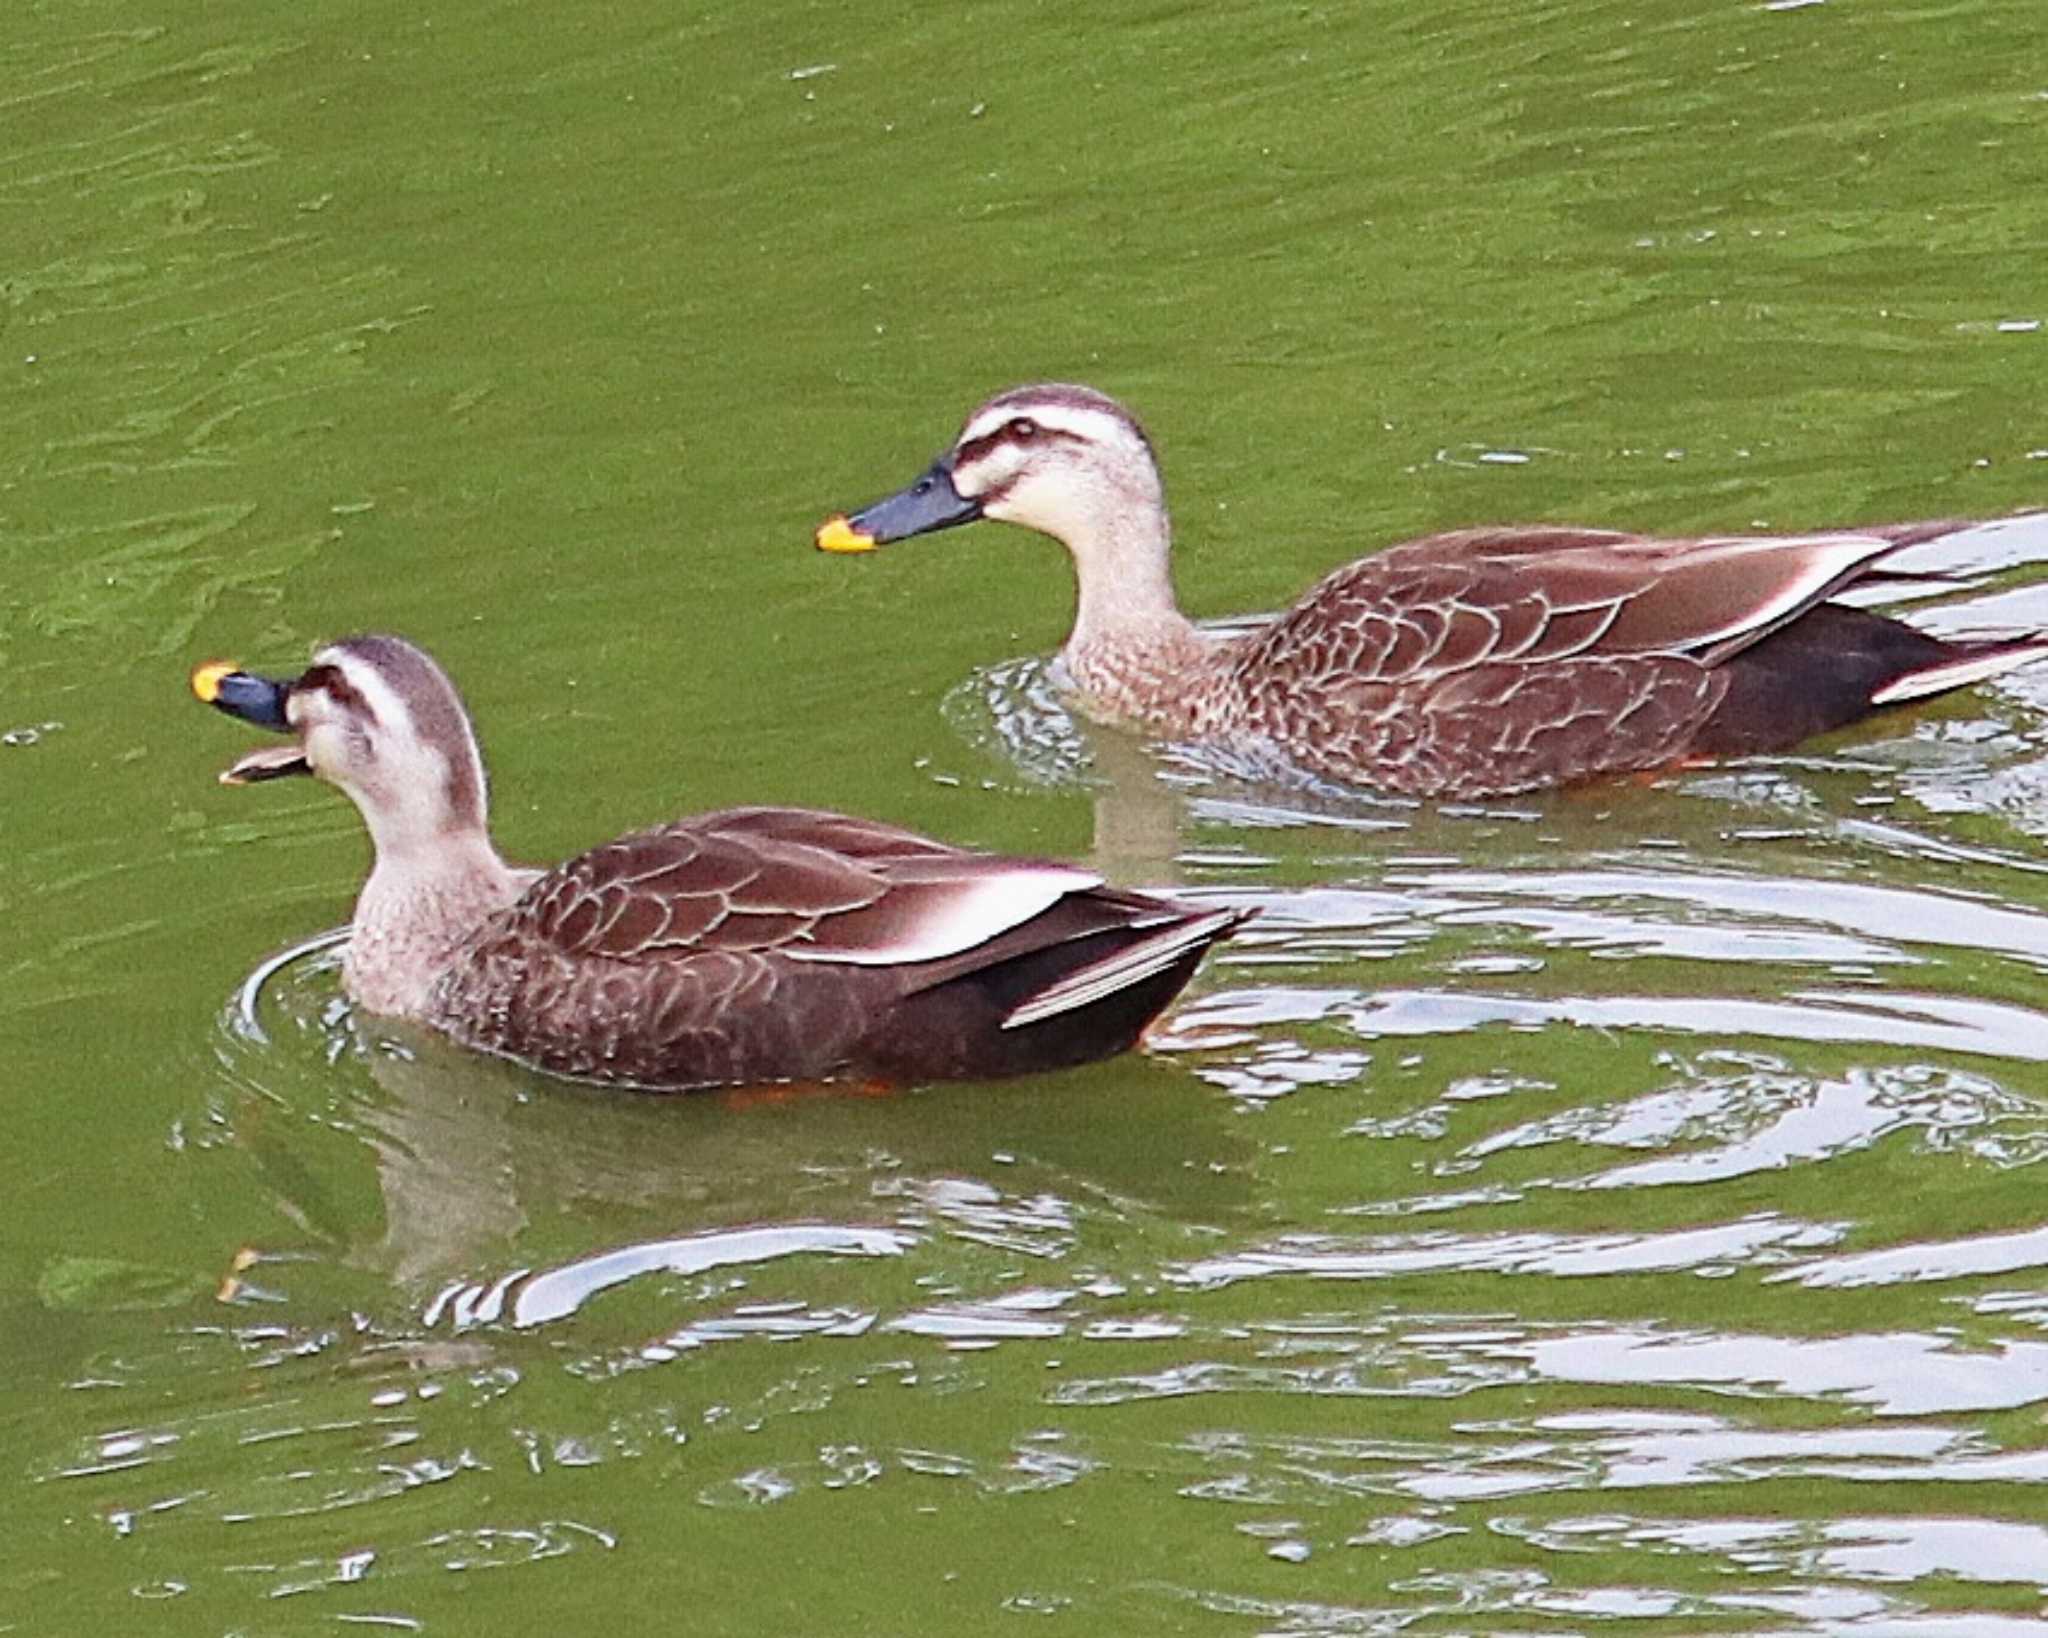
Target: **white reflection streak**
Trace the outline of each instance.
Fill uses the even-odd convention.
[[[1780,1572],[1796,1564],[1800,1573],[1879,1582],[1910,1582],[1938,1575],[1976,1582],[2029,1584],[2048,1589],[2048,1531],[2035,1524],[1982,1518],[1848,1517],[1816,1526],[1809,1522],[1721,1521],[1708,1526],[1653,1526],[1629,1532],[1633,1542],[1664,1542],[1690,1550],[1711,1552],[1743,1567]]]
[[[1076,1297],[1076,1291],[1061,1289],[1033,1289],[1006,1294],[983,1302],[957,1303],[917,1310],[886,1323],[885,1331],[932,1337],[954,1346],[991,1346],[999,1341],[1056,1339],[1067,1335],[1068,1323],[1060,1312]]]
[[[1337,1019],[1368,1038],[1459,1034],[1491,1023],[1532,1030],[1560,1023],[1601,1030],[1628,1029],[1717,1036],[1748,1035],[1813,1042],[1863,1043],[2048,1063],[2048,1019],[2038,1012],[2000,1003],[1914,993],[1858,990],[1854,995],[1798,991],[1783,1000],[1649,995],[1532,998],[1432,990],[1362,990],[1292,986],[1220,992],[1181,1010],[1180,1024],[1255,1026]]]
[[[1826,1638],[1838,1634],[1843,1638],[2048,1638],[2048,1622],[2026,1617],[1977,1614],[1938,1616],[1922,1610],[1902,1617],[1873,1619],[1853,1618],[1791,1628],[1760,1629],[1753,1638]],[[1738,1608],[1742,1601],[1726,1597],[1720,1602]]]
[[[2048,511],[2037,510],[1979,522],[1885,554],[1885,569],[1898,574],[1954,577],[1989,574],[2036,563],[2048,554]]]
[[[1732,1223],[1660,1234],[1579,1236],[1547,1233],[1391,1236],[1343,1246],[1305,1244],[1206,1259],[1166,1271],[1168,1281],[1207,1290],[1247,1279],[1278,1275],[1351,1280],[1383,1279],[1443,1271],[1477,1271],[1565,1276],[1678,1271],[1750,1258],[1768,1249],[1809,1248],[1839,1238],[1840,1228],[1767,1215]]]
[[[627,1246],[545,1271],[529,1280],[512,1298],[511,1323],[520,1328],[552,1322],[575,1312],[590,1298],[627,1281],[650,1273],[695,1274],[722,1267],[760,1263],[799,1253],[869,1256],[899,1256],[915,1245],[915,1237],[897,1230],[826,1224],[792,1224],[723,1231]],[[495,1320],[507,1290],[520,1276],[516,1272],[489,1285],[455,1285],[437,1295],[422,1318],[429,1328],[450,1312],[458,1325]]]
[[[2013,1097],[1982,1077],[1915,1069],[1900,1071],[1851,1071],[1839,1080],[1812,1081],[1761,1066],[1748,1073],[1682,1085],[1610,1106],[1571,1109],[1498,1132],[1460,1150],[1461,1158],[1482,1158],[1504,1150],[1568,1143],[1669,1152],[1560,1184],[1569,1188],[1606,1189],[1697,1183],[1821,1161],[1872,1145],[1888,1134],[1913,1127],[1950,1132],[1989,1124],[2003,1113],[2034,1113],[2033,1103]],[[1704,1139],[1713,1147],[1684,1149]]]
[[[1389,873],[1388,886],[1421,888],[1456,895],[1490,894],[1561,901],[1628,899],[1674,900],[1695,909],[1751,916],[1777,925],[1823,924],[1893,947],[1900,942],[1995,950],[2048,962],[2048,917],[1955,894],[1842,882],[1700,873],[1606,872],[1479,872]]]
[[[1985,1519],[1876,1519],[1843,1519],[1824,1527],[1828,1544],[1805,1555],[1818,1573],[1881,1581],[1915,1581],[1935,1575],[1979,1582],[2028,1584],[2048,1591],[2048,1531],[2037,1525]]]
[[[1475,1350],[1483,1359],[1523,1361],[1537,1376],[1560,1382],[1707,1387],[1794,1395],[1805,1398],[1842,1397],[1887,1416],[2017,1408],[2048,1399],[2048,1343],[2008,1341],[1981,1351],[1958,1350],[1952,1338],[1922,1333],[1873,1333],[1814,1339],[1795,1339],[1754,1335],[1668,1336],[1649,1331],[1626,1329],[1547,1338]]]
[[[2048,1226],[2028,1230],[1934,1243],[1919,1243],[1877,1251],[1835,1257],[1769,1276],[1771,1282],[1792,1282],[1803,1286],[1833,1288],[1918,1283],[2012,1272],[2048,1264]]]
[[[1703,1483],[1732,1475],[1753,1476],[1766,1467],[1816,1473],[1925,1478],[1937,1462],[1967,1459],[1972,1435],[1945,1426],[1849,1427],[1803,1430],[1777,1430],[1735,1425],[1707,1416],[1630,1417],[1592,1413],[1574,1413],[1536,1419],[1527,1430],[1574,1439],[1592,1434],[1589,1447],[1603,1461],[1602,1489],[1672,1488]]]

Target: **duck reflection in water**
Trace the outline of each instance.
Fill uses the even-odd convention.
[[[625,1098],[463,1051],[418,1024],[353,1014],[333,1004],[334,954],[279,965],[224,1015],[221,1059],[248,1095],[229,1117],[239,1145],[255,1159],[283,1218],[298,1224],[314,1259],[377,1272],[439,1324],[549,1322],[621,1282],[649,1274],[707,1274],[791,1256],[885,1256],[948,1235],[1013,1241],[1026,1250],[1062,1250],[1077,1230],[1073,1199],[1110,1199],[1192,1221],[1230,1221],[1246,1211],[1248,1145],[1226,1105],[1191,1092],[1179,1066],[1129,1058],[1040,1079],[862,1095],[844,1085],[720,1090],[683,1100]],[[247,1254],[238,1282],[253,1290],[297,1282],[298,1251],[282,1262],[268,1250]],[[277,1120],[274,1112],[314,1109],[322,1118]]]

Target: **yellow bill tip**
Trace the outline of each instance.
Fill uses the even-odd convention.
[[[855,553],[873,550],[877,544],[873,538],[854,529],[846,517],[841,513],[830,518],[818,528],[815,537],[816,548],[824,551],[838,553]]]
[[[212,704],[217,701],[222,680],[242,669],[235,661],[209,660],[195,667],[190,676],[190,686],[195,697],[203,703]]]

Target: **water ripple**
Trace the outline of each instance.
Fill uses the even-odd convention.
[[[518,1269],[487,1284],[462,1284],[443,1289],[428,1306],[420,1322],[431,1329],[445,1318],[458,1328],[506,1320],[520,1328],[552,1323],[573,1314],[593,1298],[625,1282],[651,1274],[689,1275],[719,1268],[757,1264],[806,1253],[867,1257],[903,1255],[915,1241],[898,1231],[823,1224],[780,1224],[751,1229],[723,1231],[618,1248],[538,1273]]]

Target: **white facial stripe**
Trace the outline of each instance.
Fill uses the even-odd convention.
[[[992,436],[1014,420],[1024,417],[1046,428],[1092,443],[1133,444],[1136,436],[1126,420],[1109,412],[1062,400],[1033,401],[1021,398],[983,409],[971,419],[957,443],[964,445]]]
[[[960,495],[978,504],[982,516],[1019,525],[1059,539],[1075,554],[1104,552],[1127,534],[1139,539],[1138,554],[1158,556],[1158,567],[1142,572],[1164,588],[1166,513],[1156,459],[1143,430],[1122,406],[1087,387],[1055,382],[1010,390],[988,400],[972,413],[951,457],[952,482]],[[1037,434],[1018,435],[1009,429],[1020,420],[1034,424]]]
[[[330,665],[337,669],[375,715],[377,728],[381,736],[392,738],[402,732],[407,739],[417,740],[418,736],[409,707],[375,667],[364,663],[344,650],[329,648],[315,655],[315,664]]]
[[[409,832],[432,834],[449,825],[482,825],[486,816],[485,775],[467,716],[444,676],[427,656],[398,638],[368,637],[322,648],[312,663],[339,673],[330,689],[295,696],[294,722],[303,731],[316,771],[352,792],[381,841]],[[347,743],[323,742],[328,730],[348,734]]]

